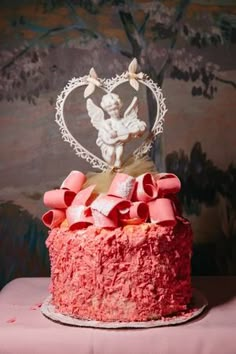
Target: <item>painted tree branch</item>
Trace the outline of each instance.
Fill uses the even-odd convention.
[[[157,79],[156,69],[153,66],[147,54],[145,53],[147,48],[147,44],[144,37],[147,22],[150,16],[148,12],[145,17],[144,20],[139,30],[137,25],[134,20],[131,11],[127,12],[127,11],[120,10],[119,12],[120,18],[124,28],[127,38],[131,44],[132,52],[132,57],[136,57],[140,65],[141,70],[148,74],[153,80],[159,83]]]
[[[221,78],[219,76],[215,76],[215,80],[225,84],[229,84],[230,85],[235,89],[236,89],[236,83],[234,81]]]
[[[82,28],[76,25],[73,25],[65,27],[62,26],[53,28],[48,30],[44,33],[42,35],[38,36],[31,41],[31,42],[15,55],[13,59],[12,59],[1,67],[0,70],[3,72],[16,62],[16,60],[23,56],[26,53],[32,48],[37,45],[40,41],[47,38],[48,36],[53,35],[57,35],[58,33],[70,31],[75,29],[81,32],[82,33],[86,33],[91,35],[95,38],[97,38],[95,33],[88,29]]]
[[[0,70],[3,71],[10,67],[17,59],[21,57],[29,50],[43,40],[50,36],[57,35],[58,33],[67,32],[71,30],[76,30],[80,33],[86,34],[92,38],[102,40],[107,48],[115,48],[121,54],[129,58],[136,57],[142,70],[146,72],[149,76],[161,86],[167,71],[172,64],[172,54],[177,42],[179,32],[180,24],[187,8],[191,0],[180,0],[178,7],[171,23],[168,27],[171,30],[169,49],[168,53],[159,71],[154,67],[148,54],[147,55],[147,50],[149,43],[145,37],[146,27],[151,15],[147,12],[141,25],[136,23],[132,13],[132,9],[131,7],[132,1],[114,1],[113,5],[117,7],[121,22],[127,38],[131,46],[131,50],[123,49],[119,43],[115,44],[110,42],[110,38],[106,37],[100,33],[91,29],[88,23],[84,22],[77,14],[78,6],[70,0],[64,0],[74,24],[67,26],[60,26],[47,30],[41,35],[35,38],[24,48],[20,51],[11,59],[6,63],[3,66]],[[229,84],[235,88],[235,84],[233,81],[224,79],[217,76],[216,75],[215,80],[225,84]],[[112,4],[112,1],[103,1],[101,6],[96,7],[99,12],[104,4]],[[92,1],[87,1],[85,8],[89,13],[88,5]],[[79,8],[83,7],[82,4]]]
[[[145,16],[144,20],[140,27],[138,31],[140,35],[144,35],[146,30],[146,26],[150,17],[150,15],[148,12]]]
[[[76,30],[81,33],[88,34],[91,38],[103,40],[107,48],[114,46],[109,43],[108,38],[105,38],[103,35],[96,31],[91,30],[87,24],[81,21],[80,17],[76,15],[75,6],[68,0],[66,0],[65,3],[69,10],[75,22],[74,24],[66,26],[59,26],[45,31],[42,35],[38,36],[31,41],[21,50],[8,62],[1,67],[0,71],[3,72],[16,62],[20,58],[41,41],[52,35],[56,35],[63,32],[68,32],[72,30]],[[127,57],[132,58],[132,53],[129,52],[117,45],[117,49],[119,52]]]
[[[179,5],[176,10],[176,14],[175,15],[171,25],[173,33],[174,33],[171,40],[169,48],[169,52],[168,55],[159,72],[157,75],[157,80],[160,85],[162,85],[164,78],[165,73],[169,66],[171,65],[172,61],[171,54],[172,56],[172,51],[174,48],[176,44],[178,37],[179,32],[178,27],[179,23],[180,23],[191,0],[181,0]]]
[[[141,57],[140,56],[142,49],[143,40],[142,40],[133,18],[131,14],[131,12],[127,12],[122,10],[119,10],[119,15],[125,31],[125,33],[132,47],[133,56],[137,58],[137,59]]]

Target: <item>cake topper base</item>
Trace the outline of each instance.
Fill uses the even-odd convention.
[[[44,316],[60,324],[81,327],[101,328],[105,329],[134,328],[147,328],[158,327],[182,324],[191,320],[203,313],[208,304],[207,300],[203,294],[197,289],[193,289],[193,294],[191,303],[189,307],[186,311],[181,313],[177,315],[168,316],[159,320],[155,320],[140,322],[105,322],[93,320],[84,320],[64,315],[56,311],[55,306],[51,302],[51,296],[45,299],[42,305],[41,310]]]

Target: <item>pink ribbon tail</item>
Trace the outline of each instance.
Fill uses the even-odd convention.
[[[97,210],[96,209],[92,209],[92,214],[94,221],[94,226],[100,228],[116,228],[118,225],[118,218],[117,211],[118,210],[114,209],[110,212],[109,217],[103,214]]]
[[[71,205],[73,206],[77,205],[89,205],[89,202],[91,198],[93,192],[96,186],[94,185],[92,185],[78,192],[73,201]]]

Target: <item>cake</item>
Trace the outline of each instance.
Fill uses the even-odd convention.
[[[163,97],[158,86],[142,73],[136,74],[137,62],[133,60],[127,73],[116,77],[114,84],[99,79],[93,68],[89,75],[79,80],[73,79],[58,98],[56,120],[59,125],[64,139],[70,143],[78,155],[90,162],[92,166],[104,171],[91,177],[79,171],[72,171],[63,182],[60,188],[46,192],[44,196],[44,204],[51,209],[43,215],[42,220],[50,229],[46,244],[49,251],[51,266],[51,303],[57,313],[81,320],[108,322],[147,322],[181,314],[187,310],[192,297],[191,274],[192,232],[190,223],[182,215],[177,196],[181,186],[179,178],[172,173],[158,173],[144,166],[151,166],[141,158],[150,149],[153,138],[162,131],[163,117],[166,111]],[[67,97],[73,89],[85,84],[84,98],[90,96],[97,87],[103,85],[105,93],[100,108],[89,97],[86,102],[86,108],[92,124],[98,131],[97,144],[101,151],[102,160],[89,152],[68,133],[63,114],[63,107]],[[122,117],[120,113],[121,103],[120,97],[112,92],[116,86],[128,81],[136,91],[141,83],[152,91],[157,103],[157,116],[151,132],[137,150],[133,154],[131,160],[123,162],[123,148],[126,143],[143,135],[146,129],[146,123],[137,117],[137,96],[133,100]],[[104,110],[110,117],[105,119]]]
[[[181,216],[176,204],[173,192],[179,189],[179,180],[172,174],[161,174],[154,176],[148,173],[133,179],[125,174],[117,173],[106,195],[104,194],[88,204],[94,186],[85,188],[75,192],[68,189],[63,189],[52,191],[45,193],[45,203],[48,207],[63,206],[60,194],[66,200],[67,208],[61,211],[64,215],[60,220],[50,211],[43,216],[44,223],[52,228],[46,243],[48,248],[51,262],[51,285],[52,301],[58,312],[77,318],[104,321],[146,321],[160,318],[186,310],[192,296],[191,285],[191,271],[190,266],[192,243],[192,233],[190,223]],[[73,188],[76,184],[75,179],[81,177],[81,172],[73,171],[69,176],[66,184],[68,188],[68,181],[73,179]],[[132,194],[127,186],[132,179],[134,188]],[[74,198],[65,197],[67,191],[73,194]],[[159,192],[156,196],[154,187]],[[151,180],[152,184],[144,183]],[[123,195],[126,190],[126,199]],[[151,194],[150,184],[153,188]]]
[[[186,310],[191,298],[191,290],[189,262],[191,246],[191,234],[190,227],[181,219],[175,227],[165,227],[147,223],[140,225],[128,226],[114,230],[98,229],[92,226],[83,231],[73,231],[57,228],[52,231],[47,241],[50,253],[52,278],[52,293],[53,303],[59,312],[76,318],[88,320],[133,322],[160,319],[168,315],[174,315]]]

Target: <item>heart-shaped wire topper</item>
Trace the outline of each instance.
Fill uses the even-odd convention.
[[[132,156],[135,159],[141,158],[150,150],[152,143],[158,134],[163,133],[163,128],[164,116],[167,110],[162,92],[159,86],[150,78],[142,72],[136,73],[138,64],[136,59],[133,59],[129,66],[127,71],[111,79],[100,79],[93,68],[90,69],[89,75],[82,77],[71,79],[57,98],[56,107],[56,120],[62,135],[63,140],[68,142],[78,156],[86,160],[93,168],[97,168],[103,171],[109,169],[118,169],[122,168],[123,160],[124,145],[134,139],[143,135],[147,129],[146,123],[138,118],[138,99],[135,95],[130,104],[122,116],[120,111],[122,104],[120,97],[113,91],[119,86],[127,82],[138,92],[141,85],[145,85],[152,93],[156,102],[156,115],[153,126],[147,136],[138,148],[133,151]],[[85,85],[84,96],[86,100],[86,109],[92,125],[98,132],[96,143],[100,149],[103,159],[101,159],[85,148],[70,132],[66,124],[64,114],[64,106],[66,100],[73,90]],[[97,87],[104,91],[100,106],[95,103],[92,96]],[[109,118],[105,119],[105,111]]]

